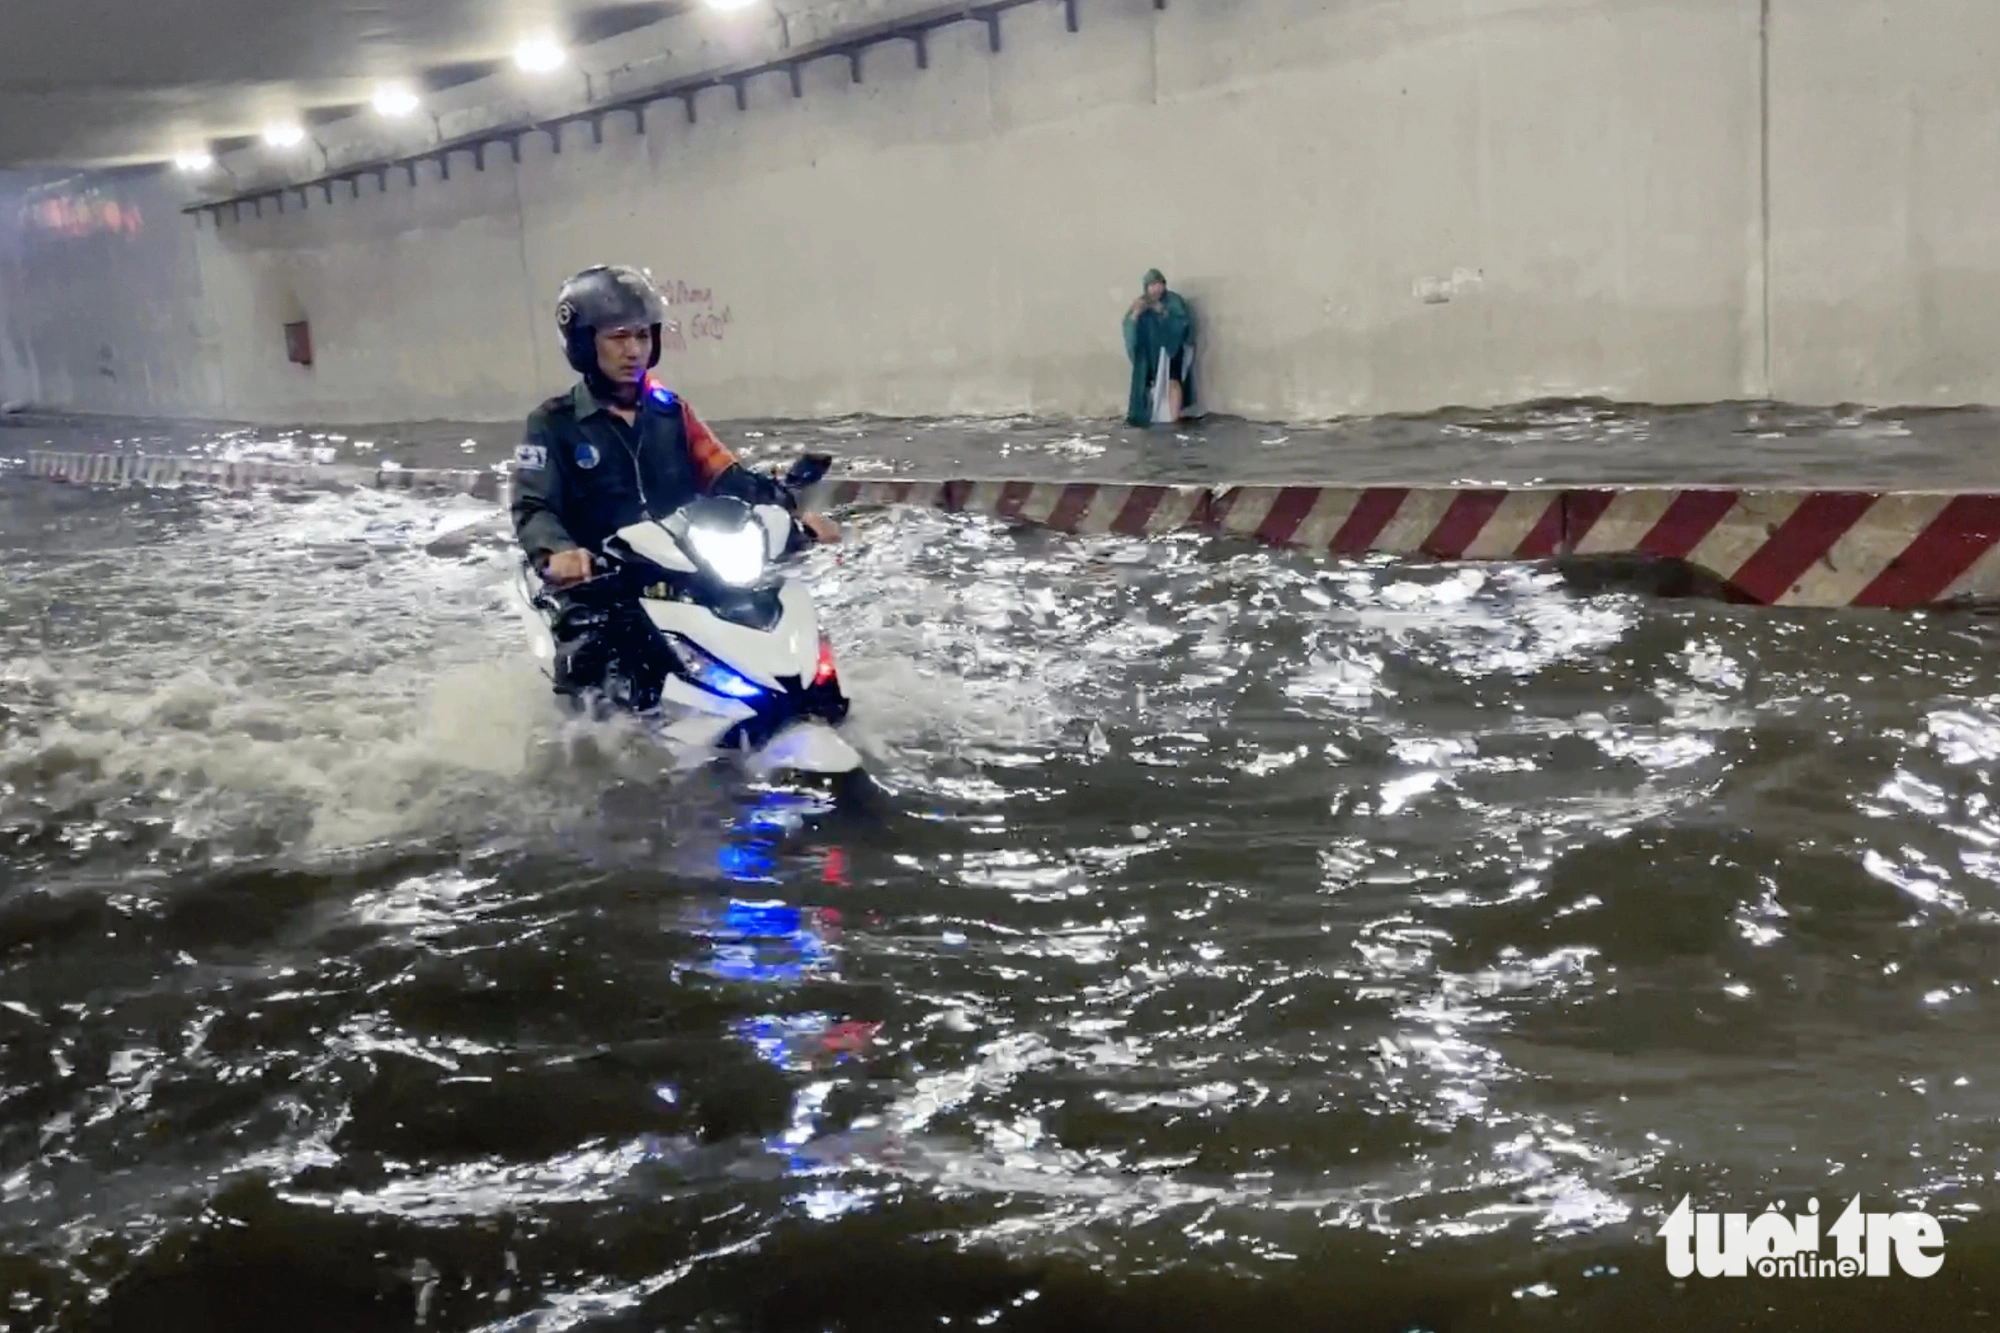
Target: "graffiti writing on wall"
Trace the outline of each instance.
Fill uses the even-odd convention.
[[[144,214],[137,204],[110,198],[92,187],[83,190],[43,193],[24,201],[21,212],[23,222],[32,229],[66,238],[75,238],[108,233],[134,238],[144,231]]]
[[[717,309],[713,289],[671,279],[657,284],[673,310],[663,330],[662,351],[685,352],[690,341],[720,342],[726,338],[733,322],[732,311],[727,305]]]

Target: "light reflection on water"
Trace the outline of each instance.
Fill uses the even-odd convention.
[[[506,553],[483,538],[444,543],[475,511],[379,495],[248,501],[123,496],[73,504],[0,591],[16,634],[0,653],[0,919],[7,927],[7,1166],[0,1223],[55,1274],[77,1274],[87,1245],[216,1230],[203,1203],[246,1168],[272,1178],[277,1206],[324,1219],[398,1218],[446,1236],[506,1220],[517,1267],[433,1293],[433,1322],[497,1328],[535,1307],[557,1326],[666,1302],[707,1265],[781,1263],[793,1229],[867,1222],[1130,1275],[1198,1269],[1295,1282],[1363,1235],[1461,1271],[1542,1247],[1633,1237],[1689,1184],[1734,1207],[1824,1185],[1934,1200],[1941,1215],[1993,1202],[1988,1004],[2000,835],[1990,789],[2000,725],[1986,633],[1963,618],[1790,615],[1571,590],[1542,568],[1322,561],[1196,541],[1069,540],[941,514],[857,514],[859,541],[808,566],[856,703],[858,740],[896,797],[886,823],[853,826],[783,800],[674,780],[632,735],[553,721],[519,668],[498,597]],[[636,1270],[555,1257],[603,1228],[675,1239]],[[398,1264],[443,1264],[416,1232],[395,1241]]]

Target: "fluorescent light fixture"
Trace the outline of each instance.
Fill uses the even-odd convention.
[[[274,123],[264,129],[262,135],[263,140],[267,145],[277,148],[287,148],[294,147],[302,143],[305,137],[305,130],[295,123]]]
[[[214,157],[204,150],[190,150],[175,155],[174,164],[181,171],[195,173],[206,171],[214,166]]]
[[[546,34],[539,34],[522,39],[514,48],[513,59],[518,68],[529,73],[547,73],[560,67],[566,58],[563,48],[553,37]]]
[[[372,102],[373,107],[378,114],[392,118],[407,116],[416,110],[420,104],[418,96],[408,88],[400,85],[383,85],[376,90]]]
[[[757,0],[704,0],[708,7],[721,12],[736,12],[750,7]]]

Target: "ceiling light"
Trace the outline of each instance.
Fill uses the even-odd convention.
[[[263,140],[267,145],[278,148],[287,148],[294,147],[303,142],[305,135],[304,128],[294,123],[275,123],[266,127],[262,134]]]
[[[414,112],[420,104],[418,96],[407,88],[400,85],[385,85],[377,89],[372,104],[376,112],[386,117],[399,118]]]
[[[214,166],[214,157],[204,150],[191,150],[178,154],[174,159],[174,165],[181,171],[193,173],[203,172]]]
[[[748,8],[756,0],[704,0],[708,7],[712,9],[724,12],[733,12]]]
[[[564,51],[554,38],[546,35],[538,35],[524,39],[514,48],[513,59],[518,68],[528,73],[546,73],[560,67],[566,59]]]

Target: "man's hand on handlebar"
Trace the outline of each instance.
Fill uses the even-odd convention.
[[[797,516],[797,520],[818,542],[830,544],[841,542],[841,530],[838,524],[822,515],[815,512],[801,510]]]
[[[581,548],[571,548],[552,553],[544,567],[544,576],[548,582],[561,586],[580,582],[590,578],[593,572],[592,558],[589,552]]]

